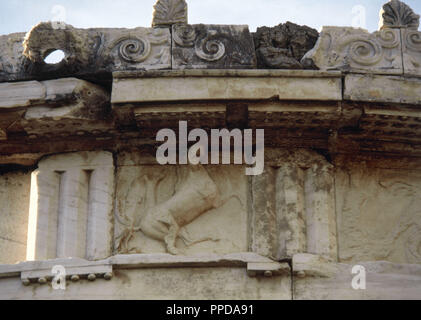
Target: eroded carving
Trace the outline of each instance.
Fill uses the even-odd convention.
[[[166,29],[150,29],[146,28],[126,29],[77,29],[70,25],[63,24],[58,30],[52,22],[38,24],[26,35],[23,45],[23,55],[32,64],[24,70],[27,76],[37,77],[74,76],[82,76],[122,70],[151,69],[163,69],[171,67],[170,52],[170,32]],[[59,64],[48,64],[43,60],[54,50],[61,50],[65,53],[65,57]]]
[[[336,69],[346,71],[353,70],[367,71],[374,72],[403,73],[400,33],[398,30],[386,29],[370,34],[366,30],[360,29],[337,27],[324,27],[315,48],[306,54],[302,61],[306,59],[311,59],[321,70],[332,70]]]
[[[4,35],[0,36],[0,82],[7,81],[11,81],[18,80],[24,77],[25,71],[28,66],[28,60],[23,54],[23,48],[22,43],[25,37],[25,33],[13,33],[15,34]]]
[[[417,30],[419,26],[419,22],[420,16],[414,13],[414,12],[409,6],[402,2],[398,0],[392,0],[384,5],[381,14],[382,19],[380,23],[381,28],[406,28],[413,29]]]
[[[337,196],[339,223],[338,229],[341,261],[346,262],[384,260],[399,263],[421,263],[421,220],[420,201],[421,190],[420,186],[421,176],[419,171],[390,169],[380,169],[358,165],[349,167],[339,171],[336,179],[337,183]]]
[[[247,26],[198,25],[173,25],[173,69],[180,69],[212,68],[216,69],[223,68],[229,69],[238,68],[242,69],[247,68],[255,68],[256,64],[256,60],[255,53],[253,49],[253,41]]]
[[[185,0],[158,0],[154,7],[153,21],[152,24],[153,27],[162,26],[166,26],[176,24],[187,24],[188,19],[187,8],[187,4]]]
[[[421,75],[421,32],[415,30],[403,29],[402,32],[403,54],[403,64],[404,62],[405,73],[412,74]]]
[[[302,62],[309,58],[322,70],[338,69],[345,71],[351,71],[375,73],[402,74],[421,74],[421,35],[418,31],[419,23],[419,16],[414,13],[410,7],[398,0],[392,0],[383,7],[382,16],[380,23],[380,31],[370,34],[365,30],[361,29],[334,27],[324,27],[315,48],[305,55]]]
[[[314,47],[318,38],[319,34],[316,30],[305,26],[301,26],[288,22],[272,28],[266,27],[262,27],[258,28],[256,33],[253,34],[257,55],[259,68],[290,69],[310,69],[314,68],[311,61],[307,60],[302,63],[300,61],[306,53]]]
[[[221,187],[221,180],[213,169],[209,170],[202,166],[172,166],[165,168],[152,166],[140,166],[129,168],[122,167],[119,171],[118,177],[120,185],[117,192],[122,196],[118,198],[116,217],[115,251],[119,253],[140,253],[167,252],[175,255],[188,252],[202,252],[211,249],[211,252],[238,252],[242,245],[246,249],[245,235],[231,232],[222,232],[218,229],[233,228],[245,231],[246,226],[245,202],[245,185],[240,186],[239,190],[230,189],[235,180]],[[229,225],[225,219],[238,219],[236,225]],[[233,173],[228,173],[229,180],[234,177]],[[216,228],[215,221],[220,223]],[[241,172],[234,170],[236,174]],[[244,190],[243,194],[238,192]],[[229,207],[232,211],[228,213]]]
[[[202,39],[196,44],[195,51],[197,56],[202,59],[206,61],[217,61],[221,59],[225,54],[225,46],[222,41],[217,39],[217,31],[211,30],[206,38]]]
[[[191,25],[180,25],[175,27],[174,27],[173,31],[174,29],[173,39],[178,46],[185,47],[193,47],[197,36],[196,32],[193,26]]]
[[[147,59],[150,54],[151,50],[151,46],[150,42],[145,39],[141,38],[132,38],[128,37],[127,39],[121,39],[118,44],[119,48],[119,54],[122,59],[127,62],[134,63],[138,63],[142,62]]]
[[[145,216],[140,219],[139,226],[135,226],[129,230],[137,231],[141,231],[147,236],[156,240],[165,242],[168,252],[174,254],[178,254],[176,247],[176,241],[179,236],[190,245],[193,243],[212,240],[211,238],[206,238],[195,241],[191,241],[186,234],[180,234],[180,229],[189,224],[202,214],[216,207],[216,202],[219,196],[217,187],[210,177],[205,169],[202,166],[192,167],[192,168],[186,172],[185,180],[174,196],[165,202],[148,209]],[[127,247],[130,233],[125,232],[121,237],[119,245],[120,250],[123,243]],[[160,179],[165,177],[161,174]]]

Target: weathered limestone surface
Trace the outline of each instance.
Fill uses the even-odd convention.
[[[347,27],[323,27],[322,31],[315,47],[304,56],[303,63],[305,59],[311,59],[320,70],[339,70],[357,72],[398,74],[403,74],[402,51],[400,31],[392,29],[386,29],[370,34],[367,30]]]
[[[227,255],[205,254],[190,256],[176,256],[165,254],[140,254],[119,255],[103,260],[93,262],[80,259],[58,259],[46,261],[26,262],[15,265],[0,265],[0,299],[68,299],[183,299],[291,299],[291,274],[289,265],[285,263],[277,263],[253,253],[237,253]],[[52,267],[58,265],[65,266],[67,273],[66,291],[52,290],[51,284],[52,278]],[[202,286],[203,280],[206,286],[206,291]],[[24,286],[30,286],[32,290],[27,290]]]
[[[247,26],[241,25],[173,25],[172,30],[172,69],[252,69],[256,68],[256,57],[252,37]]]
[[[27,60],[23,53],[23,48],[22,44],[25,37],[25,33],[12,33],[14,34],[4,35],[0,36],[0,82],[5,81],[10,81],[17,80],[21,77],[19,75],[24,73]]]
[[[271,278],[249,278],[244,268],[156,268],[137,270],[115,270],[113,279],[109,281],[99,280],[92,282],[83,279],[77,283],[67,282],[67,289],[63,291],[53,290],[50,285],[42,285],[36,284],[31,290],[23,286],[19,278],[7,278],[1,280],[0,299],[123,299],[131,299],[140,300],[144,299],[185,300],[209,299],[222,300],[256,300],[260,299],[277,300],[291,300],[291,281],[289,276],[278,276]]]
[[[266,171],[263,175],[250,178],[250,245],[252,251],[276,260],[292,256],[297,253],[307,252],[320,255],[333,261],[337,261],[336,220],[334,194],[334,181],[332,167],[325,159],[315,153],[302,150],[287,152],[272,151],[267,160]]]
[[[392,0],[383,6],[381,13],[380,30],[370,34],[366,30],[346,27],[324,27],[315,47],[304,56],[303,61],[312,60],[320,70],[341,70],[349,72],[382,74],[413,75],[421,76],[421,47],[420,42],[421,34],[418,30],[419,24],[419,15],[415,14],[411,8],[399,0]]]
[[[170,68],[170,34],[168,29],[158,29],[138,28],[130,30],[126,29],[78,29],[66,24],[57,29],[52,23],[41,23],[33,28],[26,36],[24,44],[24,54],[35,64],[34,68],[37,74],[50,72],[71,73],[97,73],[103,71],[111,71],[137,69],[155,69]],[[44,59],[52,50],[62,50],[67,55],[62,65],[49,66],[44,63]]]
[[[161,253],[170,252],[174,254],[218,253],[220,254],[247,251],[247,179],[245,175],[243,166],[170,166],[148,165],[142,164],[141,155],[124,153],[119,156],[116,186],[117,190],[115,240],[115,252],[120,253]]]
[[[162,73],[151,74],[135,79],[123,78],[124,74],[117,74],[113,83],[112,104],[119,104],[137,102],[168,101],[226,100],[261,100],[275,98],[281,100],[341,100],[342,92],[342,85],[340,76],[337,72],[321,73],[313,71],[279,71],[241,70],[237,71],[223,70],[212,70],[208,71],[196,70],[187,70]],[[270,79],[265,78],[270,75]]]
[[[352,273],[352,269],[356,265],[328,262],[317,256],[305,254],[300,254],[293,257],[293,266],[294,274],[293,283],[295,300],[417,300],[421,299],[421,265],[406,264],[395,264],[383,261],[373,262],[362,262],[357,264],[365,268],[366,274],[366,290],[357,290],[353,289],[352,284],[353,278],[357,275]]]
[[[290,22],[270,28],[268,27],[262,27],[258,28],[256,33],[253,33],[254,42],[256,49],[257,59],[259,68],[281,69],[310,69],[314,66],[308,61],[300,62],[305,54],[313,48],[318,40],[319,34],[317,30],[304,26],[300,26]]]
[[[421,32],[415,30],[401,29],[402,37],[403,51],[403,62],[404,66],[405,74],[412,75],[421,76]]]
[[[313,50],[304,56],[316,39],[317,31],[289,23],[272,28],[260,28],[255,36],[255,46],[247,26],[188,25],[185,0],[158,0],[152,29],[77,29],[64,24],[40,23],[24,39],[21,33],[0,37],[0,83],[0,100],[0,164],[7,169],[0,178],[0,263],[14,263],[25,259],[29,260],[15,265],[0,265],[0,299],[93,299],[311,299],[420,299],[421,289],[421,179],[420,46],[419,17],[401,1],[392,0],[384,6],[382,28],[372,35],[361,29],[326,27]],[[156,164],[156,132],[163,128],[178,128],[179,121],[188,121],[188,128],[248,128],[265,130],[265,171],[261,176],[246,177],[243,165],[191,165],[182,163],[164,166]],[[51,289],[52,266],[65,265],[69,284],[65,292]],[[358,291],[351,287],[354,265],[363,265],[367,271],[367,289]],[[46,65],[43,58],[57,48],[65,51],[66,58],[57,65]],[[260,58],[259,68],[313,68],[312,61],[322,70],[243,70],[256,68],[256,48]],[[3,166],[17,163],[32,167],[32,175]]]
[[[32,173],[27,255],[28,260],[40,260],[69,257],[78,257],[92,260],[105,258],[111,255],[112,229],[112,212],[114,195],[114,168],[112,154],[105,152],[82,152],[52,156],[40,162],[37,170]]]
[[[345,88],[344,97],[346,100],[357,101],[378,102],[411,104],[421,105],[421,80],[416,78],[405,78],[397,76],[384,76],[374,75],[366,76],[354,74],[345,76]]]
[[[340,261],[347,263],[355,263],[359,261],[388,261],[396,263],[421,263],[421,170],[399,168],[391,169],[378,167],[382,162],[370,166],[360,163],[348,166],[337,170],[336,177],[336,189],[338,228],[339,254]]]
[[[0,214],[0,264],[12,264],[26,260],[26,245],[29,207],[30,183],[30,172],[17,171],[15,172],[4,173],[0,175],[0,201],[1,205]]]
[[[61,22],[58,27],[53,21],[37,24],[23,39],[23,34],[14,34],[0,37],[0,49],[2,49],[2,57],[0,61],[0,82],[15,80],[54,78],[68,76],[81,76],[88,77],[93,75],[121,70],[154,69],[171,69],[171,37],[169,29],[150,29],[146,28],[124,29],[79,29]],[[59,64],[48,64],[43,60],[54,50],[61,50],[65,53],[65,57]],[[96,76],[91,78],[99,81],[101,77]]]
[[[283,274],[287,274],[290,270],[288,263],[279,263],[255,253],[249,252],[240,252],[238,253],[226,254],[222,255],[214,254],[199,254],[191,256],[186,256],[166,254],[121,254],[115,255],[103,260],[90,261],[80,258],[60,258],[48,260],[32,261],[27,261],[12,265],[0,265],[0,278],[6,278],[33,271],[34,273],[49,272],[48,278],[51,278],[51,270],[54,266],[61,265],[70,270],[88,270],[92,268],[103,267],[112,267],[113,270],[124,269],[146,269],[164,267],[168,268],[173,267],[243,267],[248,269],[250,264],[255,265],[271,265],[271,268],[276,267]],[[71,276],[72,272],[66,275]],[[24,276],[20,277],[25,280]]]
[[[8,116],[2,117],[0,130],[5,134],[3,139],[7,139],[8,133],[23,131],[32,139],[42,136],[60,135],[64,137],[72,135],[79,135],[88,131],[105,131],[110,129],[109,114],[109,93],[101,87],[85,81],[74,78],[63,78],[65,79],[52,80],[40,82],[36,81],[5,83],[0,83],[0,108],[6,112]]]

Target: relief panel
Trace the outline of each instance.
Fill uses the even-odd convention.
[[[31,172],[16,171],[5,173],[0,175],[0,202],[2,205],[0,208],[0,264],[13,264],[18,262],[25,261],[26,253],[26,245],[29,205],[29,200]]]
[[[115,214],[115,236],[114,247],[115,253],[165,253],[189,255],[199,253],[216,253],[220,254],[247,251],[247,180],[242,166],[164,166],[148,164],[142,164],[141,156],[134,154],[121,154],[119,160],[117,175],[117,196]]]
[[[421,263],[421,172],[412,170],[382,169],[362,167],[351,167],[339,170],[336,177],[337,195],[339,255],[342,262],[370,261],[388,261],[396,263]]]

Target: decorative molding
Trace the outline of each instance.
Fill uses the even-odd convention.
[[[184,47],[192,47],[194,46],[197,35],[195,29],[192,25],[178,25],[173,28],[174,33],[173,34],[173,39],[175,43],[179,46]]]
[[[417,75],[417,76],[421,75],[421,32],[414,30],[406,29],[402,29],[401,34],[402,32],[403,55],[403,59],[405,74],[412,75]]]
[[[96,28],[90,29],[80,29],[64,23],[44,22],[35,26],[25,35],[21,33],[0,36],[0,82],[23,80],[42,80],[73,76],[89,80],[107,82],[112,72],[127,72],[131,71],[169,69],[253,69],[257,68],[342,70],[349,72],[420,75],[421,56],[419,28],[419,16],[408,6],[399,0],[392,0],[383,7],[380,31],[371,34],[361,29],[334,27],[325,27],[313,49],[318,34],[316,30],[288,22],[271,28],[261,27],[251,36],[247,25],[187,25],[187,5],[185,0],[158,0],[155,6],[153,28],[117,29]],[[43,60],[55,50],[62,50],[66,56],[58,64],[48,64]]]
[[[111,280],[114,270],[129,269],[175,268],[203,268],[226,267],[237,267],[248,268],[252,276],[264,275],[264,271],[272,271],[274,276],[280,273],[289,273],[290,269],[288,263],[279,263],[265,257],[252,252],[239,252],[241,253],[223,254],[203,254],[191,256],[176,256],[168,254],[143,254],[115,255],[103,260],[93,261],[89,261],[78,258],[58,259],[39,261],[28,261],[13,265],[0,265],[0,279],[20,277],[22,281],[31,280],[30,283],[39,281],[39,277],[49,279],[52,277],[51,271],[54,266],[60,265],[66,268],[67,274],[70,278],[74,275],[78,275],[81,278],[86,278],[91,274],[96,274],[98,278],[103,277],[107,280]]]
[[[370,34],[366,30],[360,29],[340,27],[324,27],[315,47],[304,56],[302,62],[311,60],[320,70],[340,70],[348,72],[382,74],[396,74],[421,75],[421,34],[418,30],[419,24],[419,15],[416,15],[410,7],[398,0],[392,0],[383,7],[379,31]]]
[[[391,0],[386,4],[384,5],[381,14],[381,18],[380,25],[381,29],[388,28],[402,28],[413,29],[418,30],[419,26],[419,22],[420,16],[414,13],[414,11],[406,4],[398,0]]]
[[[247,26],[200,25],[173,25],[173,50],[172,48],[173,69],[198,69],[202,68],[225,69],[237,69],[256,68],[256,57],[252,37]]]
[[[170,128],[178,126],[179,121],[188,121],[189,126],[196,128],[221,128],[226,126],[227,109],[226,105],[220,104],[211,104],[209,103],[202,106],[199,104],[187,108],[182,105],[167,105],[163,104],[158,107],[141,107],[132,109],[137,124],[139,128]],[[119,112],[119,108],[115,108],[115,112]]]
[[[308,52],[303,59],[310,59],[322,70],[335,70],[380,73],[403,74],[402,51],[400,30],[386,29],[370,34],[366,30],[360,29],[340,27],[324,27],[314,49]]]
[[[175,24],[188,24],[188,8],[187,4],[185,0],[158,0],[154,7],[153,19],[152,24],[153,27],[168,26]]]
[[[132,38],[128,37],[125,39],[120,39],[118,44],[119,48],[119,56],[125,61],[131,63],[139,63],[145,61],[149,56],[151,52],[151,45],[149,41],[143,38]]]
[[[70,280],[73,282],[77,282],[81,280],[88,280],[91,282],[101,278],[107,280],[111,280],[113,276],[113,269],[112,265],[104,264],[105,265],[93,264],[95,265],[77,266],[70,266],[65,268],[66,274],[66,280]],[[21,272],[21,281],[24,286],[28,286],[32,284],[37,284],[44,285],[53,280],[54,276],[51,272],[52,268],[44,269],[38,269],[34,268],[33,270]]]
[[[171,69],[171,39],[170,30],[166,29],[139,28],[131,29],[108,29],[104,28],[90,29],[79,29],[69,25],[61,24],[59,29],[51,22],[37,24],[23,39],[22,34],[16,34],[0,37],[0,47],[2,54],[0,58],[0,81],[21,80],[36,78],[52,78],[72,76],[89,78],[90,76],[108,72],[130,70]],[[48,64],[43,61],[47,55],[56,50],[61,50],[65,53],[65,57],[59,64]]]

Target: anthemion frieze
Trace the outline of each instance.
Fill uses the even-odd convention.
[[[184,0],[157,0],[153,8],[142,8],[152,13],[152,25],[127,28],[83,28],[60,21],[40,22],[27,32],[0,35],[0,299],[255,300],[358,299],[421,299],[421,37],[418,13],[399,0],[391,0],[381,8],[379,30],[371,32],[362,28],[331,26],[316,29],[286,21],[254,30],[245,24],[219,24],[189,19],[188,10],[198,10]],[[228,304],[208,308],[213,315],[252,315],[255,305]],[[186,315],[200,317],[206,311],[189,306],[185,308],[171,302],[163,311],[167,316]],[[49,63],[47,57],[58,49],[64,53],[61,62]]]

